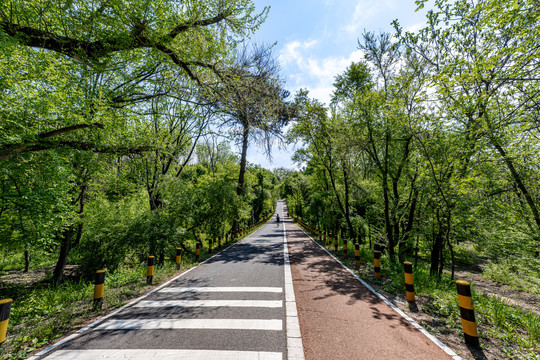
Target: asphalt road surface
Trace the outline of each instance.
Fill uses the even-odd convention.
[[[48,360],[87,359],[249,359],[273,360],[282,359],[303,359],[303,355],[297,317],[285,239],[283,221],[278,225],[274,216],[271,221],[248,237],[138,302],[100,323],[71,340],[67,341],[41,357]],[[278,201],[278,211],[282,217],[282,203]]]

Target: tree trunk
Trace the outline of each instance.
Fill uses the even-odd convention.
[[[431,255],[430,274],[431,275],[433,276],[438,275],[439,262],[443,241],[443,237],[439,230],[434,236],[433,246],[431,251]]]
[[[72,246],[72,240],[74,232],[74,227],[70,226],[62,232],[61,245],[60,250],[59,257],[54,270],[53,275],[53,284],[60,284],[63,280],[63,273],[65,266],[67,262],[68,256]]]
[[[242,141],[241,159],[240,164],[240,170],[238,179],[237,190],[237,195],[240,196],[243,194],[245,178],[247,151],[248,147],[249,133],[249,125],[244,125]]]
[[[344,162],[342,160],[342,167],[344,179],[345,197],[344,195],[345,209],[345,219],[347,223],[350,238],[353,239],[355,238],[355,234],[353,226],[350,217],[350,208],[349,193],[349,189],[348,172],[346,169]]]
[[[83,224],[81,223],[75,225],[73,224],[63,231],[61,235],[61,244],[59,257],[53,273],[53,283],[58,284],[63,281],[63,272],[68,259],[68,256],[70,251],[74,245],[73,240],[73,236],[76,236],[75,242],[77,245],[82,236]],[[79,201],[79,210],[75,212],[82,215],[84,210],[85,200],[85,194],[87,189],[87,185],[83,184],[80,187],[81,191],[77,198],[73,201],[73,205],[76,205]]]
[[[532,214],[538,229],[538,233],[536,237],[537,242],[540,237],[540,214],[537,207],[522,178],[515,167],[513,160],[511,159],[501,145],[493,138],[491,140],[493,144],[503,159],[516,183],[517,186],[520,190],[524,196],[527,203]]]
[[[406,226],[404,230],[403,235],[399,242],[399,250],[398,248],[399,253],[398,255],[400,262],[404,261],[405,256],[412,255],[412,247],[409,241],[411,237],[410,235],[412,231],[413,224],[415,219],[414,217],[416,208],[418,195],[418,191],[414,188],[413,192]]]
[[[24,271],[25,273],[29,272],[30,262],[29,252],[26,248],[24,252],[25,263],[25,267]]]

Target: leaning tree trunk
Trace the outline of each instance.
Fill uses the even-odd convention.
[[[72,239],[75,231],[74,226],[70,226],[62,232],[61,237],[61,244],[59,256],[53,274],[53,283],[58,284],[63,281],[63,273],[65,266],[67,263],[68,256],[72,246]]]
[[[59,257],[53,273],[53,283],[58,284],[63,281],[63,273],[65,266],[67,263],[69,253],[73,246],[79,243],[82,235],[83,225],[84,224],[80,223],[76,225],[74,224],[71,225],[61,233],[61,243]],[[74,203],[75,204],[79,201],[79,210],[75,212],[82,215],[84,210],[85,198],[85,194],[87,189],[87,185],[80,185],[81,191]],[[73,237],[75,234],[75,244],[73,241]]]

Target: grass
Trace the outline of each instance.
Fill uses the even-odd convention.
[[[480,339],[481,346],[497,346],[502,354],[511,359],[540,359],[540,316],[532,311],[526,311],[512,306],[500,299],[476,292],[473,284],[472,288],[475,313]],[[423,301],[421,311],[431,314],[434,321],[421,324],[434,334],[453,334],[458,337],[462,337],[461,321],[455,281],[445,274],[440,278],[429,276],[429,265],[425,262],[420,261],[414,269],[414,284],[417,297],[421,297]],[[392,263],[384,253],[381,259],[381,268],[382,281],[373,280],[373,251],[364,246],[360,246],[360,261],[363,265],[357,273],[365,281],[377,285],[385,291],[400,296],[404,298],[405,288],[403,265],[399,263]],[[511,283],[516,281],[517,275],[507,266],[498,266],[492,265],[490,277],[495,277],[502,283]],[[340,240],[338,253],[334,252],[334,244],[326,247],[347,266],[351,269],[355,268],[354,253],[354,248],[349,242],[347,259],[343,257],[342,245]],[[527,280],[528,290],[535,293],[538,289],[540,275],[534,270],[536,266],[528,264],[532,269]],[[471,253],[466,248],[463,253]]]
[[[540,294],[540,259],[530,258],[525,260],[521,259],[509,259],[496,262],[491,262],[485,265],[483,272],[484,276],[501,284],[507,285],[515,289],[536,294]]]

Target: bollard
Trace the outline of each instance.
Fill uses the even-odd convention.
[[[200,243],[197,242],[196,245],[196,249],[195,258],[196,262],[199,262],[200,252]]]
[[[460,309],[460,313],[462,321],[462,326],[465,340],[466,344],[470,345],[474,347],[479,347],[479,341],[473,306],[472,301],[472,297],[470,285],[468,282],[461,280],[456,281],[458,297]]]
[[[150,256],[148,257],[147,270],[147,284],[151,285],[152,283],[154,271],[155,258],[154,256]]]
[[[343,238],[343,257],[346,258],[347,258],[348,254],[347,247],[347,239]]]
[[[95,282],[93,304],[93,309],[94,311],[99,310],[101,310],[103,301],[104,290],[105,270],[98,270],[95,274]]]
[[[12,303],[12,299],[10,298],[6,298],[8,299],[4,299],[0,300],[0,344],[1,344],[6,340],[8,323],[9,321],[9,317]]]
[[[181,248],[176,248],[176,269],[178,270],[180,269],[181,255]]]
[[[408,261],[406,261],[402,264],[404,264],[404,270],[406,294],[406,300],[410,303],[414,303],[415,301],[415,294],[414,289],[413,274],[412,263]]]
[[[355,246],[355,263],[357,270],[360,266],[360,254],[359,243],[355,243],[354,248]]]
[[[211,255],[212,251],[212,247],[213,239],[210,239],[209,242],[209,252]]]
[[[380,260],[381,255],[380,251],[376,251],[378,250],[374,251],[374,278],[378,280],[382,279],[381,278],[381,276],[380,271],[381,273]]]

